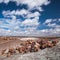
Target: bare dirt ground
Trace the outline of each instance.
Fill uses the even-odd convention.
[[[43,50],[41,50],[37,52],[28,53],[24,54],[17,54],[13,55],[10,57],[6,57],[0,56],[0,60],[60,60],[60,41],[59,42],[56,46],[55,46],[51,48],[47,48]],[[0,36],[0,52],[2,49],[11,48],[9,47],[14,47],[14,48],[20,45],[21,42],[23,42],[23,40],[29,39],[33,39],[34,40],[38,38],[24,38],[26,39],[22,38],[16,38],[18,37],[11,38],[5,39],[7,38],[1,38]],[[58,39],[60,40],[60,38]]]
[[[14,55],[10,57],[6,58],[7,57],[3,58],[1,56],[0,60],[60,60],[60,43],[58,44],[56,44],[58,45],[52,48],[47,48],[43,50],[41,50],[38,52],[36,52],[24,54],[21,55],[21,54]]]

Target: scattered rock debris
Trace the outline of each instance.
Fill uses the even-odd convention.
[[[57,46],[55,45],[60,41],[56,40],[50,40],[52,41],[48,40],[43,40],[39,39],[41,40],[27,40],[20,44],[20,46],[18,46],[15,48],[3,49],[1,52],[2,57],[3,56],[10,57],[12,55],[21,53],[22,54],[33,52],[36,52],[46,48],[52,48],[53,46]]]

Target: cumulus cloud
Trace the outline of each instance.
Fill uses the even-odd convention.
[[[16,10],[11,11],[7,10],[9,11],[3,11],[2,14],[7,17],[9,15],[23,15],[21,16],[28,14],[29,13],[28,10],[22,9],[23,10],[18,10],[14,11]]]
[[[10,33],[7,32],[7,34],[9,34],[9,35],[20,35],[21,34],[21,35],[27,35],[27,34],[31,34],[31,32],[37,29],[38,26],[39,25],[39,22],[38,21],[39,21],[39,16],[41,15],[39,13],[38,11],[34,12],[33,14],[32,12],[29,11],[24,9],[21,9],[21,10],[16,10],[17,11],[13,10],[13,11],[10,11],[8,10],[8,11],[4,11],[2,13],[4,15],[5,18],[8,17],[9,18],[10,17],[11,19],[5,19],[1,21],[2,24],[0,25],[0,28],[2,28],[4,30],[4,28],[8,28],[8,30],[5,30],[6,31],[10,30]],[[17,16],[16,15],[22,16],[25,17],[25,19],[21,21],[21,18],[17,19]],[[24,16],[25,14],[26,16]],[[7,25],[6,23],[8,23]],[[7,22],[5,23],[5,22]],[[21,33],[19,34],[19,33]],[[31,15],[30,15],[31,14]],[[33,17],[33,18],[32,17]],[[32,18],[32,19],[31,18]],[[5,21],[5,22],[4,21]]]
[[[59,20],[60,19],[48,19],[44,21],[46,22],[42,23],[46,25],[46,26],[53,27],[60,27],[60,24],[58,24]]]
[[[4,2],[2,1],[4,0],[0,0],[0,3]]]
[[[38,17],[41,15],[37,10],[36,12],[27,14],[26,18]]]
[[[60,23],[60,18],[59,21]]]
[[[39,18],[41,15],[40,11],[41,12],[45,11],[42,9],[42,5],[47,5],[51,2],[48,0],[0,0],[0,3],[5,2],[3,3],[9,4],[7,3],[11,1],[16,2],[16,4],[20,6],[19,4],[26,4],[28,7],[27,11],[26,9],[17,10],[19,9],[15,10],[9,11],[11,10],[3,11],[2,13],[4,17],[4,19],[0,19],[0,35],[7,35],[16,36],[14,35],[18,36],[21,35],[21,36],[25,35],[25,36],[29,35],[27,36],[47,36],[52,35],[50,36],[59,35],[60,31],[60,25],[58,25],[57,23],[53,23],[57,21],[58,20],[56,19],[48,19],[42,24],[47,26],[50,27],[54,27],[54,29],[52,28],[50,29],[46,28],[48,29],[39,30],[38,28],[40,25]],[[22,16],[24,19],[23,20],[19,17],[19,19],[17,19],[17,16]],[[37,9],[37,11],[33,12],[30,11],[35,9]],[[59,22],[60,20],[60,19],[58,19]],[[12,19],[9,19],[10,17]],[[7,17],[8,19],[6,19]]]
[[[4,20],[0,19],[3,20],[1,22],[3,23],[0,24],[0,28],[4,28],[2,29],[7,28],[13,31],[16,27],[17,26],[20,24],[20,21],[15,19],[17,18],[14,16],[13,15],[11,20],[9,19],[2,19]]]
[[[49,23],[48,26],[52,27],[56,27],[57,24],[55,23],[51,23],[53,24]]]
[[[35,19],[31,19],[33,20],[29,19],[27,19],[21,23],[23,24],[21,25],[30,26],[36,26],[40,23]]]
[[[52,21],[52,19],[49,19],[45,20],[44,24],[51,23]]]
[[[13,35],[16,36],[16,35],[18,36],[21,35],[24,36],[24,35],[27,36],[28,35],[28,36],[60,36],[60,25],[57,24],[55,23],[55,24],[54,23],[50,25],[47,26],[51,26],[55,28],[51,28],[51,29],[46,28],[48,29],[36,30],[37,27],[38,27],[38,24],[35,24],[36,22],[35,23],[33,23],[35,20],[33,21],[33,20],[28,20],[27,18],[26,20],[22,21],[21,23],[19,20],[17,23],[14,19],[14,23],[12,19],[8,25],[3,23],[3,21],[1,21],[3,24],[2,24],[2,27],[3,25],[5,26],[3,28],[9,28],[8,30],[2,29],[2,28],[0,28],[0,32],[1,34],[0,35],[3,35],[4,34],[4,35],[9,35],[10,36],[10,35],[13,36]],[[21,27],[24,27],[24,28],[21,28]],[[30,21],[32,21],[31,23]],[[37,27],[35,25],[37,25]],[[19,25],[18,24],[19,23]],[[32,24],[34,24],[32,25]],[[21,26],[19,27],[19,26]],[[52,19],[53,20],[53,19]],[[38,23],[38,22],[37,22]],[[50,23],[49,23],[50,24]],[[34,26],[33,26],[34,25]],[[1,27],[1,26],[0,26]],[[25,27],[24,27],[25,26]],[[14,29],[14,30],[13,30]]]
[[[43,29],[42,32],[46,33],[49,37],[49,35],[54,36],[60,36],[60,24],[58,24],[59,20],[60,19],[48,19],[44,21],[46,22],[42,23],[46,26],[50,27],[50,29]]]
[[[18,10],[14,11],[16,10],[10,11],[4,11],[1,13],[5,16],[3,17],[10,17],[14,19],[11,19],[15,22],[14,20],[18,20],[16,19],[16,15],[17,15],[21,16],[25,18],[21,25],[30,26],[36,26],[40,23],[38,22],[39,20],[40,13],[37,11],[33,12],[29,12],[31,11],[24,9],[20,9],[22,10]],[[32,19],[31,20],[31,18],[32,18]]]
[[[17,3],[17,5],[22,4],[26,4],[29,8],[30,9],[35,8],[41,11],[42,11],[42,8],[39,6],[46,5],[47,5],[51,2],[48,0],[41,0],[43,1],[39,0],[0,0],[0,3],[4,2],[4,3],[8,4],[8,2],[12,1]]]
[[[41,0],[43,1],[39,0],[21,0],[17,1],[19,0],[13,0],[17,2],[17,4],[23,3],[21,4],[27,4],[30,9],[33,8],[38,7],[44,5],[42,4],[46,5],[50,3],[50,1],[46,0]]]

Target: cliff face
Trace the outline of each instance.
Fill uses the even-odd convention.
[[[60,60],[60,41],[57,45],[51,48],[47,48],[43,50],[41,50],[38,52],[36,52],[24,54],[20,55],[22,54],[17,54],[7,58],[7,57],[4,58],[0,56],[0,60]]]

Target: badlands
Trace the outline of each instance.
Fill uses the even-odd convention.
[[[27,59],[27,60],[30,59],[30,60],[35,60],[35,58],[36,58],[36,60],[40,60],[45,58],[47,60],[48,59],[48,57],[45,58],[45,56],[46,54],[45,54],[46,52],[48,52],[48,54],[51,54],[49,52],[51,52],[51,51],[49,51],[50,49],[53,49],[53,50],[55,49],[55,47],[56,47],[56,49],[59,47],[56,47],[57,45],[60,45],[59,43],[60,41],[59,40],[60,38],[57,38],[57,37],[17,37],[17,36],[16,37],[14,36],[12,37],[9,36],[9,37],[0,37],[0,60],[24,60],[24,57],[23,56],[25,56],[26,59],[25,60]],[[40,55],[45,55],[41,57]],[[36,56],[36,57],[32,57],[32,56]],[[30,57],[28,58],[28,56]],[[40,58],[38,59],[38,57]],[[33,58],[33,59],[30,58]],[[16,57],[18,57],[16,58]],[[48,50],[48,51],[47,50]],[[54,52],[54,51],[53,51]],[[60,51],[59,52],[60,52]],[[45,52],[45,53],[44,52]],[[36,55],[37,55],[37,56]],[[60,55],[59,56],[60,56]],[[39,56],[40,56],[40,57]]]

